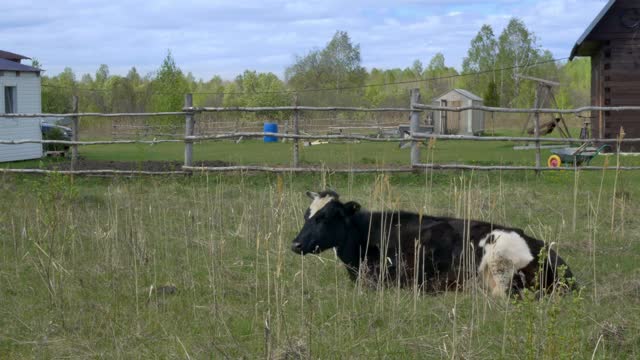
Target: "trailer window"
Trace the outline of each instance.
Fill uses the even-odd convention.
[[[4,93],[5,113],[13,113],[17,112],[17,94],[16,87],[14,86],[8,86],[4,88]]]

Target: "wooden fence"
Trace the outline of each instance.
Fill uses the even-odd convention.
[[[273,107],[193,107],[191,94],[186,94],[184,107],[181,111],[171,112],[139,113],[81,113],[77,111],[77,99],[74,99],[74,112],[67,114],[2,114],[2,117],[16,118],[39,117],[68,117],[72,118],[73,137],[72,141],[27,139],[21,140],[0,140],[0,144],[21,144],[30,143],[53,144],[64,144],[72,147],[71,170],[20,169],[0,168],[1,173],[48,173],[114,175],[145,175],[186,174],[194,172],[219,172],[242,171],[303,173],[304,172],[339,172],[350,173],[385,172],[413,172],[427,169],[438,170],[518,170],[551,171],[564,169],[540,166],[541,142],[569,143],[590,141],[596,143],[631,143],[640,142],[640,138],[610,139],[540,138],[538,115],[536,116],[534,137],[450,135],[419,132],[420,114],[425,111],[443,111],[458,112],[470,110],[479,110],[492,113],[565,114],[579,114],[591,111],[640,111],[640,106],[597,107],[591,106],[574,109],[521,109],[478,106],[446,107],[421,104],[419,90],[411,90],[410,107],[406,108],[319,107],[301,106],[296,105]],[[337,140],[339,139],[378,142],[411,142],[411,150],[407,166],[386,168],[333,169],[323,167],[301,167],[299,159],[299,140]],[[136,171],[107,169],[91,170],[75,170],[78,159],[78,146],[85,146],[111,144],[156,144],[171,142],[184,142],[184,163],[181,171]],[[476,165],[421,163],[419,142],[430,139],[440,139],[474,141],[505,141],[534,142],[536,151],[535,166]],[[292,165],[288,167],[254,166],[249,165],[213,167],[193,166],[193,150],[195,142],[242,138],[254,138],[268,136],[293,140]],[[353,112],[382,113],[386,112],[407,113],[409,117],[410,136],[402,138],[390,138],[348,134],[337,134],[329,135],[300,133],[300,114],[305,111],[324,112]],[[185,116],[185,133],[183,139],[123,140],[99,141],[79,141],[79,131],[78,122],[81,117],[125,117]],[[265,111],[280,111],[291,112],[292,133],[246,132],[234,132],[210,135],[194,135],[196,114],[208,112],[263,112]],[[640,170],[640,166],[618,166],[613,167],[581,166],[579,170]]]

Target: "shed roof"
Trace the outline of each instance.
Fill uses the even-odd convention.
[[[40,69],[34,67],[22,64],[9,60],[1,58],[0,59],[0,71],[7,71],[30,72],[41,72],[41,69]]]
[[[26,59],[30,59],[30,58],[23,55],[18,54],[6,51],[0,50],[0,59],[6,59],[19,62],[21,60]]]
[[[457,92],[463,96],[474,101],[483,101],[483,98],[480,97],[474,94],[467,90],[463,89],[452,89],[441,95],[436,98],[437,99],[438,99],[450,93],[451,92]]]
[[[589,56],[594,48],[596,44],[590,42],[586,40],[600,22],[605,16],[612,7],[617,0],[609,0],[608,2],[598,14],[579,38],[572,49],[569,59],[570,61],[576,56]]]

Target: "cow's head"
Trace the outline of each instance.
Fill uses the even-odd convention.
[[[347,237],[347,226],[349,225],[350,219],[360,208],[359,204],[355,202],[351,202],[343,203],[339,201],[339,195],[333,191],[325,191],[318,193],[310,192],[305,193],[313,200],[304,215],[305,222],[303,228],[293,241],[292,246],[292,251],[300,254],[315,253],[319,253],[323,251],[337,246],[345,241]]]

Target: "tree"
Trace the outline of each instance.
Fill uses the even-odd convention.
[[[96,72],[94,82],[93,82],[91,91],[89,93],[91,96],[93,105],[95,105],[97,112],[110,112],[109,106],[110,100],[109,98],[110,94],[108,93],[109,67],[105,64],[101,64]]]
[[[413,63],[411,69],[411,71],[416,80],[422,79],[422,77],[423,71],[424,71],[422,62],[420,60],[416,59]]]
[[[199,97],[199,101],[205,106],[223,106],[223,102],[225,89],[224,86],[225,86],[224,82],[220,76],[213,76],[209,81],[205,82],[201,79],[196,85],[195,92],[203,93]]]
[[[42,81],[42,104],[43,112],[48,113],[68,113],[72,112],[72,96],[77,94],[77,84],[72,69],[67,67],[64,71],[56,76],[52,77],[43,76]]]
[[[107,89],[109,89],[110,99],[110,107],[112,112],[132,112],[137,110],[137,95],[132,81],[127,77],[113,76],[108,79]]]
[[[242,95],[241,82],[233,81],[234,82],[229,82],[224,85],[224,92],[223,107],[234,107],[245,106],[244,101],[245,100]]]
[[[33,57],[31,66],[38,69],[42,69],[42,66],[38,59],[34,58]]]
[[[520,87],[521,79],[515,75],[526,73],[528,67],[536,63],[540,58],[540,54],[536,40],[535,35],[528,30],[523,22],[516,18],[512,18],[501,34],[498,42],[497,67],[505,69],[499,71],[498,78],[498,86],[501,105],[506,106],[530,105],[529,96],[520,97]]]
[[[154,79],[151,84],[153,93],[151,101],[152,107],[152,111],[160,112],[169,111],[179,111],[184,105],[184,98],[185,94],[190,92],[189,85],[182,71],[178,68],[170,50],[164,60]]]
[[[483,94],[483,102],[485,106],[498,107],[500,102],[497,85],[494,80],[489,81]]]
[[[243,89],[245,89],[246,104],[249,106],[280,106],[289,105],[290,99],[286,92],[284,84],[274,73],[257,73],[254,71],[245,71],[243,78]]]
[[[422,95],[424,99],[430,100],[430,99],[443,93],[455,87],[455,81],[452,76],[459,74],[455,69],[456,68],[446,66],[445,61],[445,56],[441,53],[436,53],[429,62],[429,64],[424,72],[423,76],[427,81],[427,86],[425,94]]]
[[[539,50],[535,61],[536,65],[529,68],[522,69],[521,73],[548,80],[555,81],[560,81],[559,69],[554,60],[553,55],[550,51],[546,50],[540,52]],[[534,81],[526,80],[520,82],[518,88],[518,98],[515,100],[515,104],[520,107],[533,106],[538,84]],[[543,94],[543,102],[539,105],[542,107],[555,108],[556,104],[551,102],[551,99]],[[554,88],[553,92],[556,93],[566,84],[562,84],[561,88]]]
[[[322,60],[331,71],[329,73],[331,78],[330,81],[335,82],[335,87],[339,88],[346,85],[353,86],[358,86],[364,83],[366,72],[364,68],[360,66],[361,60],[360,49],[360,45],[353,45],[349,36],[345,31],[337,31],[333,38],[322,52]]]
[[[359,87],[364,85],[367,75],[366,71],[361,65],[360,46],[352,43],[348,34],[343,31],[337,31],[323,50],[314,50],[304,57],[297,57],[295,63],[287,68],[285,72],[285,78],[288,85],[295,90],[326,88],[331,90],[321,94],[313,94],[305,99],[304,103],[315,103],[330,100],[335,104],[353,101],[353,95],[358,93],[338,90],[345,87]]]
[[[475,93],[479,93],[483,92],[489,83],[493,81],[495,86],[496,75],[494,70],[496,66],[498,47],[498,43],[495,37],[492,26],[485,24],[471,42],[466,56],[463,60],[462,67],[462,74],[481,73],[476,75],[464,77],[464,87]]]
[[[126,76],[127,81],[130,83],[135,95],[135,111],[140,112],[144,112],[151,108],[151,101],[153,93],[150,85],[152,80],[150,76],[142,77],[137,70],[136,67],[132,67],[128,72]]]
[[[258,73],[255,71],[246,70],[243,74],[237,77],[234,82],[236,85],[235,90],[241,94],[234,106],[265,107],[285,106],[290,105],[291,100],[286,91],[284,83],[273,73]],[[256,115],[261,118],[272,119],[278,119],[283,117],[283,114],[279,112],[261,112]]]
[[[432,57],[426,70],[429,72],[437,72],[442,71],[447,69],[446,65],[445,64],[445,58],[443,54],[439,52]]]
[[[414,88],[420,84],[423,79],[424,70],[420,61],[416,60],[411,66],[404,69],[396,68],[386,70],[373,68],[368,76],[366,84],[371,86],[365,87],[363,96],[365,101],[363,105],[373,107],[405,107],[408,105],[410,89]]]
[[[137,87],[141,85],[142,81],[142,79],[137,70],[136,67],[132,67],[128,72],[126,76],[127,79],[131,82],[132,86]]]
[[[102,88],[107,81],[109,77],[109,69],[108,65],[104,64],[101,64],[96,72],[95,77],[95,84],[100,88]]]
[[[591,65],[590,58],[577,58],[560,66],[560,81],[562,85],[558,90],[556,97],[558,104],[560,108],[573,108],[590,105],[591,99],[590,90],[591,92]]]

